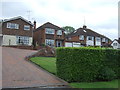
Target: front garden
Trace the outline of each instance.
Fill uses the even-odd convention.
[[[119,66],[119,55],[118,51],[109,49],[95,49],[91,48],[87,49],[81,48],[58,48],[57,51],[57,58],[51,57],[34,57],[30,59],[31,61],[48,71],[69,82],[69,85],[73,87],[74,88],[118,88],[118,82],[120,81],[118,71],[120,67]]]

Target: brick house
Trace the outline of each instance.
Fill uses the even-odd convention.
[[[20,45],[18,46],[22,45],[21,46],[23,45],[30,46],[32,45],[32,39],[33,41],[32,36],[33,30],[32,32],[33,26],[33,24],[27,20],[23,18],[20,16],[19,17],[15,17],[10,19],[5,19],[0,21],[0,29],[1,27],[0,32],[0,45],[5,46],[16,46]]]
[[[105,36],[102,35],[92,30],[87,28],[88,27],[84,25],[83,28],[80,28],[71,33],[72,34],[66,35],[66,38],[65,47],[73,47],[88,46],[102,46],[109,45],[109,44],[111,40]]]
[[[64,29],[61,28],[49,22],[46,23],[34,30],[34,45],[42,46],[43,45],[47,45],[53,47],[63,47],[65,42],[65,38]]]

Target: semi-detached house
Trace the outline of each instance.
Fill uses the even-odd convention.
[[[10,19],[5,19],[0,21],[0,29],[1,27],[0,32],[0,45],[5,46],[15,46],[20,45],[31,46],[32,44],[32,40],[33,40],[32,36],[33,32],[32,29],[33,31],[33,24],[29,21],[25,19],[20,16],[19,17],[15,17]]]
[[[74,47],[89,46],[108,46],[111,41],[110,39],[105,36],[98,33],[92,30],[87,28],[88,27],[84,25],[83,28],[80,28],[76,30],[70,34],[65,36],[67,37],[66,38],[65,47]]]

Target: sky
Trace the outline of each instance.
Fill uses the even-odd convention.
[[[0,9],[1,13],[0,15],[0,19],[7,19],[19,16],[21,16],[26,19],[32,21],[32,23],[35,19],[37,23],[37,27],[38,27],[47,22],[50,22],[60,27],[67,26],[71,26],[77,29],[81,27],[83,27],[84,23],[87,27],[87,28],[91,29],[99,33],[108,37],[113,40],[118,38],[118,4],[119,0],[1,0],[0,3]]]

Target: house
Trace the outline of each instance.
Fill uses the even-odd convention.
[[[42,46],[43,45],[47,45],[53,47],[63,47],[65,42],[65,40],[64,29],[61,28],[49,22],[46,23],[34,30],[34,45]]]
[[[29,21],[25,19],[20,16],[17,17],[16,17],[9,19],[5,19],[0,21],[0,29],[1,27],[0,32],[0,45],[3,46],[15,46],[22,45],[31,46],[32,44],[32,40],[33,40],[32,36],[33,30],[32,32],[33,26],[33,24]]]
[[[120,49],[120,38],[119,40],[115,39],[114,39],[111,45],[114,49]]]
[[[111,40],[103,35],[100,34],[92,30],[87,28],[88,27],[84,25],[83,28],[80,28],[71,33],[72,34],[66,35],[65,46],[66,47],[74,47],[89,46],[104,46],[108,44],[109,44],[109,43]]]

